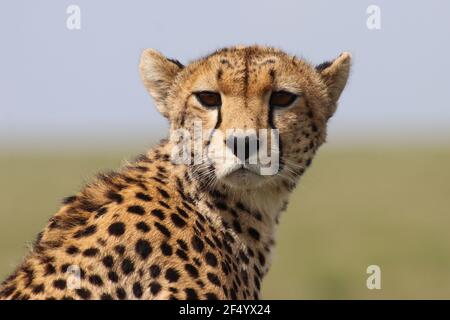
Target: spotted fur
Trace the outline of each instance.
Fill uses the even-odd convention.
[[[144,51],[141,62],[141,73],[144,84],[154,99],[159,110],[171,123],[169,138],[119,171],[100,175],[75,195],[64,199],[62,206],[38,236],[32,250],[16,270],[0,287],[0,299],[259,299],[262,279],[268,270],[274,242],[274,232],[281,212],[286,209],[288,197],[326,136],[326,123],[335,111],[337,101],[348,77],[350,57],[346,52],[333,61],[315,68],[302,60],[273,48],[253,46],[225,48],[185,66],[175,60],[168,59],[152,49]],[[219,174],[219,167],[213,164],[208,167],[173,163],[171,155],[175,141],[172,134],[177,128],[191,128],[195,119],[201,119],[204,126],[216,130],[231,128],[278,128],[282,145],[280,172],[273,176],[261,177],[239,176],[229,181]],[[286,110],[272,110],[267,106],[268,93],[280,88],[301,92],[301,99]],[[200,106],[191,93],[202,88],[221,92],[224,99],[220,110],[206,110]],[[69,277],[73,266],[79,267],[81,282],[74,288]],[[206,145],[223,142],[207,140]]]

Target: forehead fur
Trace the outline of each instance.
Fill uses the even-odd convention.
[[[235,47],[223,48],[205,57],[192,62],[185,70],[185,77],[190,76],[198,77],[207,75],[214,76],[214,79],[206,79],[219,82],[222,80],[240,82],[245,86],[249,86],[253,84],[257,84],[261,77],[266,78],[271,82],[282,77],[285,85],[295,87],[299,80],[294,76],[298,75],[319,80],[316,70],[306,62],[294,56],[289,55],[282,51],[271,47],[257,46],[237,46]]]

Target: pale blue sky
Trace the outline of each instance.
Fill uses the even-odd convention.
[[[353,52],[354,64],[350,80],[330,129],[330,143],[350,143],[356,141],[427,143],[439,141],[450,142],[450,57],[450,2],[443,0],[421,1],[313,1],[251,0],[211,1],[203,0],[181,1],[116,1],[106,0],[38,1],[8,0],[0,3],[0,144],[27,146],[91,144],[109,145],[132,144],[164,136],[167,123],[157,112],[140,82],[137,66],[141,50],[150,46],[184,63],[226,45],[256,43],[276,46],[317,64],[334,57],[343,51]],[[66,8],[71,3],[81,7],[81,31],[69,31],[66,27]],[[366,9],[371,3],[381,7],[381,30],[369,30],[366,26]]]

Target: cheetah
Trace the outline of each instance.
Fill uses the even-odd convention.
[[[268,271],[275,240],[275,230],[282,212],[286,209],[289,195],[311,162],[316,150],[325,140],[327,122],[336,110],[337,102],[346,84],[349,75],[351,56],[345,52],[335,59],[317,66],[275,48],[255,45],[223,48],[186,65],[147,48],[142,54],[139,67],[142,80],[160,113],[170,121],[169,135],[151,150],[114,172],[100,174],[77,194],[64,199],[61,207],[38,236],[31,250],[14,272],[0,286],[0,299],[82,299],[86,300],[135,299],[259,299],[262,279]],[[261,174],[264,164],[248,162],[251,142],[246,135],[226,133],[236,128],[277,130],[279,139],[268,138],[276,147],[278,169],[272,174]],[[180,129],[190,132],[197,122],[208,131],[198,145],[202,147],[198,162],[174,161],[174,151],[180,144]],[[223,150],[228,157],[225,162],[220,156],[209,156],[209,150]],[[239,143],[245,147],[240,153],[235,146]],[[194,143],[189,141],[180,145],[188,147]],[[257,148],[262,148],[256,134]]]

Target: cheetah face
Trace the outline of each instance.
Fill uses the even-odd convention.
[[[309,165],[316,150],[325,140],[327,120],[333,115],[339,97],[347,81],[350,65],[350,55],[346,52],[333,61],[314,67],[302,60],[272,48],[252,46],[227,48],[184,66],[175,60],[167,59],[155,50],[149,49],[142,54],[140,69],[144,84],[153,97],[160,112],[169,119],[171,126],[170,139],[178,148],[175,153],[191,166],[192,173],[207,185],[219,183],[235,189],[254,188],[269,184],[283,183],[287,185],[293,184]],[[178,155],[181,149],[183,156]]]

